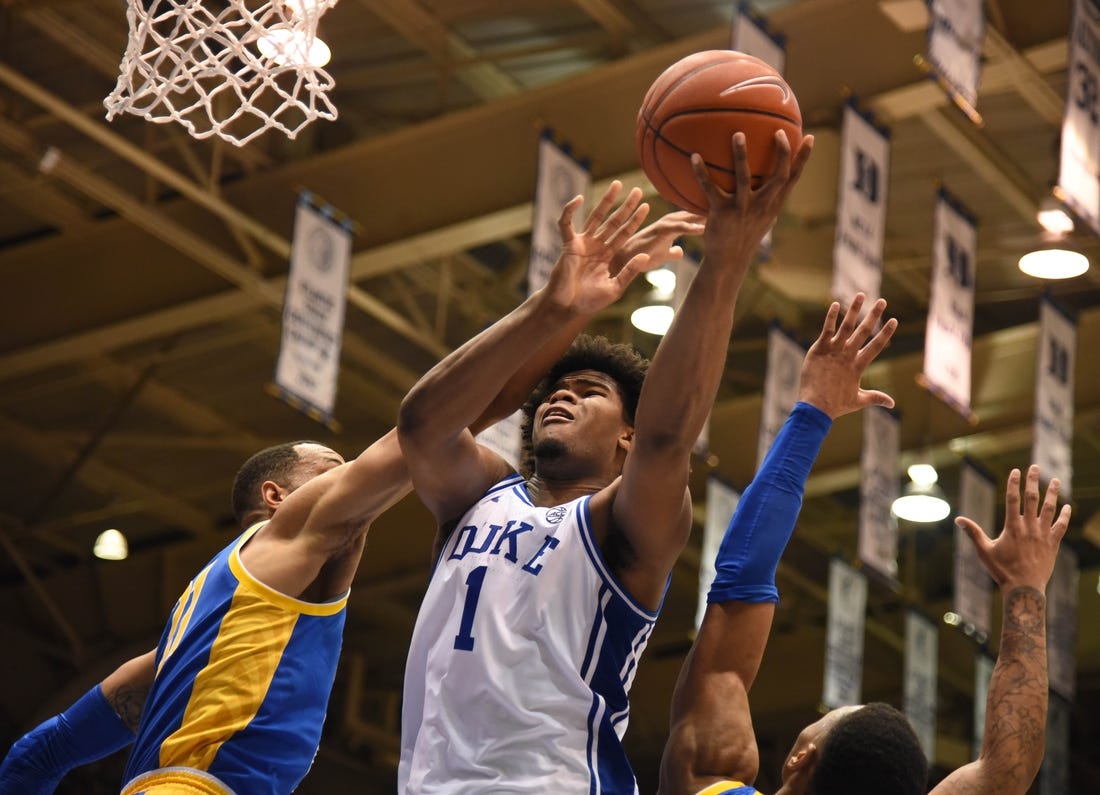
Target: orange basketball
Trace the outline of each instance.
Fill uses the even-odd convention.
[[[735,184],[731,139],[736,131],[745,132],[752,187],[757,187],[771,172],[776,161],[775,130],[784,129],[794,153],[802,143],[801,114],[794,94],[777,70],[753,56],[730,50],[713,50],[692,54],[673,64],[655,80],[646,95],[636,121],[636,146],[642,167],[658,192],[674,205],[700,213],[707,213],[707,201],[690,165],[691,153],[701,154],[716,185],[733,192]]]

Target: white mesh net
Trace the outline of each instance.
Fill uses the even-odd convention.
[[[179,122],[198,140],[216,135],[240,147],[272,127],[292,139],[314,119],[336,120],[337,110],[326,94],[335,83],[321,67],[328,61],[328,48],[317,36],[317,20],[339,0],[129,0],[128,13],[130,37],[115,90],[104,100],[108,120],[125,111],[157,123]]]

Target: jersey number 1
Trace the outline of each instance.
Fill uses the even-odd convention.
[[[487,568],[483,565],[471,570],[466,579],[467,592],[460,621],[459,633],[455,636],[454,647],[457,650],[472,651],[474,646],[474,639],[472,635],[473,621]]]

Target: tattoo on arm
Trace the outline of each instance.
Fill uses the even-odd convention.
[[[1028,786],[1036,774],[1043,755],[1045,736],[1048,688],[1045,624],[1045,595],[1032,587],[1017,587],[1004,597],[1004,616],[999,654],[990,684],[987,700],[985,732],[981,754],[986,786],[995,785],[998,790],[1014,791]]]
[[[140,721],[141,714],[149,692],[150,687],[139,687],[123,684],[106,697],[111,707],[128,728],[136,734]]]

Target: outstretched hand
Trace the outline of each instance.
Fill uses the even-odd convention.
[[[690,157],[694,173],[708,200],[708,218],[705,239],[706,257],[733,258],[746,267],[763,237],[773,227],[788,196],[800,177],[813,149],[814,139],[812,135],[803,137],[796,154],[792,155],[792,144],[782,129],[775,132],[776,164],[772,172],[756,190],[752,189],[746,138],[743,132],[734,133],[732,140],[735,180],[735,191],[730,193],[717,186],[711,178],[703,159],[697,152]]]
[[[864,371],[887,346],[897,327],[897,320],[892,318],[875,331],[886,308],[886,300],[878,299],[857,326],[865,295],[858,292],[837,328],[840,305],[834,302],[829,308],[820,334],[807,353],[802,366],[799,399],[817,407],[834,419],[872,405],[893,408],[894,400],[884,392],[860,388],[860,382]]]
[[[579,232],[573,228],[573,217],[583,203],[583,196],[575,197],[563,207],[559,222],[563,245],[562,252],[552,270],[545,288],[561,308],[582,314],[592,314],[606,307],[619,298],[636,275],[646,269],[650,261],[650,254],[640,250],[620,265],[616,263],[616,256],[624,250],[647,216],[650,205],[641,202],[642,192],[637,188],[632,189],[620,205],[611,211],[622,188],[621,182],[614,181],[588,216]]]
[[[706,217],[682,210],[668,213],[652,223],[633,234],[616,254],[613,269],[616,273],[638,254],[649,254],[649,265],[658,266],[679,261],[684,255],[683,249],[674,243],[678,238],[690,235],[701,235],[705,229]]]
[[[1033,587],[1043,592],[1053,572],[1060,543],[1068,528],[1071,512],[1070,505],[1064,505],[1055,519],[1060,482],[1057,478],[1051,480],[1040,508],[1039,499],[1039,466],[1031,465],[1028,470],[1024,490],[1024,502],[1022,511],[1020,501],[1020,469],[1013,469],[1009,475],[1005,498],[1006,515],[1004,528],[997,540],[990,539],[978,524],[966,517],[957,517],[956,522],[967,534],[976,547],[979,559],[1002,590],[1022,586]]]

